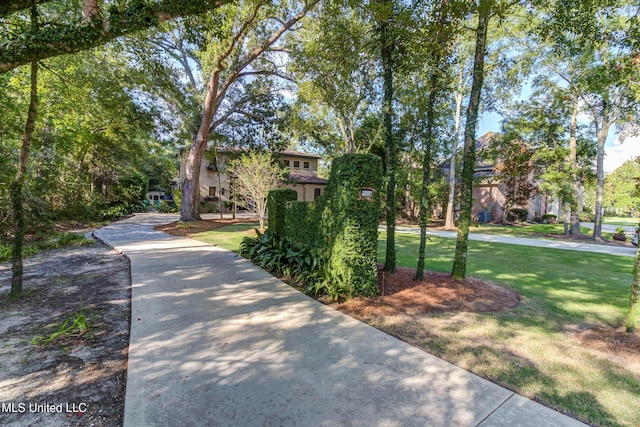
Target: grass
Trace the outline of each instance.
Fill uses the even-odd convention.
[[[65,247],[76,247],[90,245],[96,243],[92,240],[86,239],[83,235],[70,232],[60,232],[36,241],[31,244],[25,244],[23,247],[23,257],[28,257],[34,255],[43,250],[57,249]],[[12,259],[12,246],[0,244],[0,262],[4,262]]]
[[[636,218],[624,217],[608,217],[604,216],[603,219],[603,223],[608,224],[620,226],[638,226],[640,219]]]
[[[633,259],[629,257],[471,241],[468,256],[468,275],[484,278],[515,289],[522,295],[522,302],[512,311],[497,313],[438,313],[412,317],[402,316],[381,317],[365,319],[369,324],[448,361],[528,397],[565,412],[569,412],[590,424],[612,426],[640,426],[640,367],[609,360],[583,347],[571,332],[598,325],[619,326],[627,311]],[[252,234],[257,223],[232,225],[198,235],[200,240],[236,251],[243,237]],[[427,247],[427,270],[450,272],[456,240],[433,237]],[[415,267],[419,236],[407,234],[396,234],[398,266]],[[384,258],[385,234],[381,233],[379,244],[379,261]]]
[[[239,245],[244,237],[256,237],[255,229],[259,227],[259,222],[254,222],[233,224],[209,231],[196,234],[193,237],[194,239],[229,250],[235,252],[239,251]]]
[[[504,235],[516,237],[534,237],[541,234],[556,235],[564,235],[564,224],[531,224],[516,226],[509,226],[489,224],[478,224],[470,228],[470,233],[500,235]],[[581,232],[586,235],[592,234],[592,230],[586,227],[581,227]],[[603,237],[611,237],[606,235],[604,232]]]

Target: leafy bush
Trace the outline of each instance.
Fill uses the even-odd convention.
[[[165,200],[161,201],[158,207],[158,211],[162,213],[176,213],[180,211],[180,210],[174,201],[170,200]]]
[[[124,217],[130,213],[130,207],[126,204],[116,204],[118,205],[111,206],[106,208],[99,213],[100,217],[104,220],[115,220]]]
[[[595,220],[594,216],[593,214],[586,212],[584,212],[579,214],[579,218],[580,222],[594,222]]]
[[[268,220],[268,227],[276,236],[285,236],[285,223],[286,205],[288,201],[293,201],[297,200],[297,192],[291,189],[280,189],[276,190],[271,190],[268,194],[268,211],[269,215]]]
[[[557,218],[557,215],[553,214],[545,214],[543,215],[542,216],[542,223],[546,224],[549,223],[555,223]]]
[[[245,237],[240,245],[239,255],[249,259],[257,265],[277,275],[281,275],[303,283],[310,288],[319,278],[324,265],[324,260],[316,251],[296,245],[292,242],[277,236],[269,229],[263,234],[256,230],[258,237],[254,238]]]
[[[510,218],[519,222],[526,222],[528,218],[528,213],[527,209],[519,208],[512,208],[509,212]]]

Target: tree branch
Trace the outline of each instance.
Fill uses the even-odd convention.
[[[150,3],[144,0],[133,0],[127,7],[121,10],[111,9],[108,15],[103,21],[103,27],[94,26],[92,22],[79,22],[72,24],[62,24],[35,29],[25,38],[23,32],[16,37],[11,38],[0,47],[0,74],[20,66],[35,61],[60,55],[74,53],[89,49],[106,43],[124,35],[153,27],[162,22],[179,17],[194,15],[205,11],[214,9],[233,0],[203,0],[187,2],[176,0],[156,0]],[[11,13],[22,10],[31,5],[31,0],[12,0],[7,4],[3,3],[0,7],[0,16],[5,16]],[[39,4],[50,0],[35,1]]]

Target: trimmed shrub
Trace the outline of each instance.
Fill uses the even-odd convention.
[[[330,177],[325,192],[315,203],[293,201],[298,197],[294,190],[272,191],[269,195],[269,230],[255,239],[245,238],[242,243],[240,253],[261,267],[278,274],[283,274],[305,282],[308,293],[324,293],[333,299],[348,298],[359,295],[370,296],[377,294],[377,257],[378,223],[381,211],[382,163],[380,157],[370,154],[348,154],[334,160]]]
[[[519,208],[512,208],[509,213],[511,217],[520,222],[526,222],[528,218],[528,213],[527,209]]]
[[[542,218],[542,223],[546,224],[550,223],[551,224],[555,223],[557,218],[557,215],[553,214],[543,214],[541,220]]]
[[[299,245],[315,249],[321,252],[324,247],[320,230],[320,225],[318,211],[316,202],[291,201],[286,203],[285,222],[285,235],[287,239]]]
[[[377,258],[378,222],[381,208],[382,164],[380,157],[370,154],[348,154],[334,160],[329,181],[324,196],[319,199],[316,206],[320,219],[320,230],[322,234],[323,252],[330,259],[331,273],[340,290],[340,296],[347,298],[357,295],[370,296],[378,293],[376,262]],[[371,198],[361,198],[361,191],[364,187],[372,190]]]
[[[290,189],[279,189],[277,190],[271,190],[268,195],[268,227],[275,236],[285,237],[285,221],[286,205],[288,201],[293,201],[297,200],[297,191]]]

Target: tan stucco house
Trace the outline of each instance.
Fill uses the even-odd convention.
[[[200,213],[211,212],[231,212],[233,203],[232,196],[230,189],[232,183],[226,171],[229,160],[241,154],[241,150],[231,149],[219,149],[211,149],[201,162],[199,183],[200,195]],[[324,191],[327,181],[328,180],[318,177],[318,163],[322,156],[290,150],[285,150],[275,154],[280,162],[290,170],[289,183],[283,184],[282,188],[290,188],[298,192],[298,201],[315,201]],[[181,161],[180,174],[184,177],[184,161]]]

